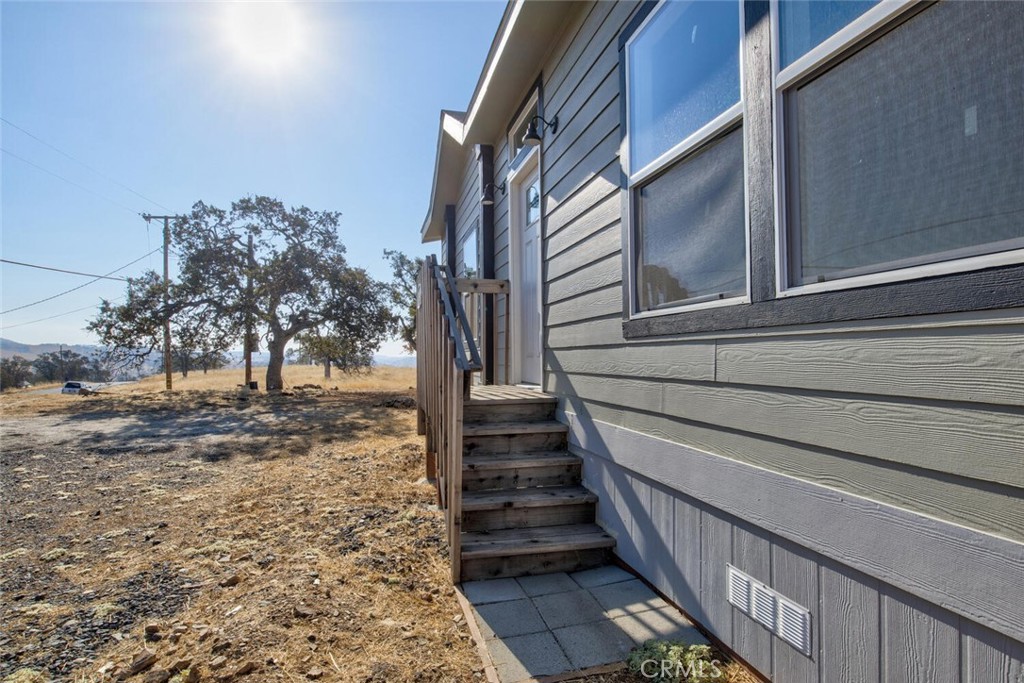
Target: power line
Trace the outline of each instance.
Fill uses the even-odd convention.
[[[5,315],[9,313],[31,307],[57,298],[85,287],[101,279],[103,279],[140,261],[148,257],[152,251],[127,264],[111,271],[103,276],[99,276],[83,284],[43,299],[21,306],[10,309],[0,312],[0,315]]]
[[[7,330],[46,321],[83,311],[97,308],[101,304],[92,305],[39,319],[2,327],[3,330]],[[124,299],[124,297],[120,297],[111,301],[115,302],[120,301]]]
[[[108,181],[128,191],[142,199],[164,209],[169,211],[170,209],[127,186],[99,170],[69,154],[14,123],[0,116],[0,121],[16,129],[35,140],[73,161],[81,165]]]
[[[95,196],[118,206],[137,216],[142,214],[122,203],[93,191],[86,187],[80,184],[70,180],[8,150],[0,147],[0,151],[24,163]]]
[[[105,279],[121,281],[126,281],[126,278],[120,277],[103,276],[75,271],[68,270],[52,267],[37,265],[0,258],[0,262],[27,267],[50,271],[95,278],[100,279]]]

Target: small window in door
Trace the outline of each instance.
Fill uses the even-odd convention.
[[[540,195],[539,180],[527,188],[526,199],[526,221],[527,225],[531,224],[540,219],[541,210],[540,209]]]

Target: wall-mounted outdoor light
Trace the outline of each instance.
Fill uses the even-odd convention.
[[[550,128],[551,133],[554,134],[557,132],[558,120],[557,114],[550,122],[538,115],[536,115],[531,118],[524,140],[524,144],[528,146],[537,146],[541,144],[542,138],[538,130],[537,122],[540,121],[546,127]]]
[[[481,204],[485,206],[492,206],[495,202],[495,189],[500,189],[503,196],[506,192],[506,183],[504,182],[499,185],[497,185],[492,182],[484,185],[481,200]]]

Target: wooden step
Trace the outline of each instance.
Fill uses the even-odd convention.
[[[497,489],[513,489],[531,487],[562,486],[571,486],[580,483],[582,462],[579,457],[563,452],[540,452],[536,453],[490,454],[465,456],[463,460],[463,489],[469,491]]]
[[[488,491],[468,491],[463,494],[462,502],[463,518],[462,531],[489,531],[520,528],[592,523],[594,519],[594,507],[598,497],[582,487],[570,486]]]
[[[579,570],[602,565],[607,562],[615,540],[595,524],[574,524],[522,529],[510,529],[487,532],[467,532],[462,534],[462,580],[471,580]]]
[[[472,386],[470,398],[464,404],[468,406],[485,405],[519,405],[529,403],[545,402],[557,405],[557,397],[544,393],[538,389],[531,389],[509,386],[490,385],[492,386]]]
[[[513,402],[497,403],[491,402],[467,401],[464,406],[463,424],[522,422],[545,421],[553,420],[557,404],[557,400],[547,400],[552,397],[542,396],[535,400],[518,399]]]
[[[486,423],[464,424],[463,431],[464,437],[527,434],[559,433],[564,434],[568,432],[568,426],[555,420],[538,420],[527,422],[492,422]]]
[[[554,420],[542,420],[522,423],[510,422],[471,424],[465,424],[463,431],[463,455],[472,455],[490,453],[496,454],[529,453],[565,450],[567,443],[568,426]]]

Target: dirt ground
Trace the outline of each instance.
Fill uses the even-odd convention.
[[[415,411],[408,407],[414,373],[397,370],[389,392],[294,389],[281,396],[241,395],[238,389],[194,391],[170,397],[138,390],[87,397],[53,395],[5,400],[0,445],[3,480],[3,529],[0,550],[0,680],[26,668],[44,674],[38,680],[103,680],[125,671],[144,648],[158,656],[148,672],[199,668],[205,681],[250,669],[253,680],[425,681],[477,679],[481,667],[448,580],[441,521],[430,485],[421,483],[422,441],[415,433]]]
[[[483,669],[450,583],[442,522],[432,486],[422,481],[422,439],[415,434],[414,370],[384,369],[372,377],[300,383],[278,396],[241,391],[233,374],[195,380],[168,397],[156,380],[89,397],[21,394],[1,398],[0,469],[2,473],[0,552],[0,677],[3,682],[136,680],[148,682],[243,679],[257,681],[483,681]],[[634,681],[630,675],[615,674],[590,681]]]

